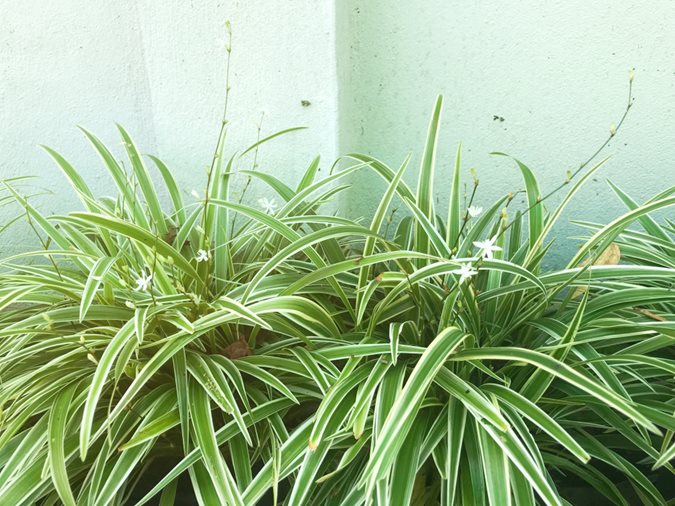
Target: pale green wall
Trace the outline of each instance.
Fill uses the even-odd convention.
[[[510,152],[534,168],[548,189],[599,144],[625,105],[628,69],[636,68],[635,106],[618,138],[606,152],[615,157],[577,200],[574,216],[605,221],[620,210],[603,179],[610,177],[640,200],[675,180],[675,6],[671,1],[623,2],[570,0],[563,2],[517,2],[477,1],[291,0],[111,1],[61,0],[57,2],[0,0],[0,178],[20,174],[40,174],[42,185],[58,195],[41,206],[46,213],[63,212],[73,204],[59,173],[36,145],[42,142],[60,150],[76,165],[99,193],[109,193],[110,180],[74,125],[85,125],[121,152],[114,130],[115,120],[125,125],[145,152],[156,153],[177,171],[187,194],[203,179],[222,110],[224,55],[214,41],[224,36],[224,20],[232,20],[234,42],[231,147],[235,149],[253,140],[261,111],[265,110],[264,132],[305,124],[310,129],[279,141],[262,152],[261,169],[295,181],[310,159],[319,152],[327,163],[343,151],[369,151],[396,167],[409,151],[420,153],[431,108],[438,92],[446,96],[437,187],[441,208],[447,191],[444,181],[458,142],[463,142],[466,169],[474,165],[480,174],[483,206],[502,193],[523,187],[514,167],[487,154],[495,150]],[[383,184],[373,178],[360,178],[343,206],[354,215],[371,213]],[[25,233],[3,234],[0,255],[12,252],[29,240]],[[6,221],[9,211],[0,207],[0,222]],[[413,180],[418,157],[408,174]],[[568,226],[561,234],[574,235]]]
[[[337,105],[334,3],[310,0],[268,1],[238,1],[72,0],[15,2],[0,0],[0,178],[28,174],[42,176],[38,185],[56,194],[56,198],[43,198],[41,208],[47,214],[69,210],[77,203],[56,166],[36,145],[45,143],[59,151],[77,167],[98,194],[112,194],[112,182],[76,125],[82,125],[95,132],[122,157],[123,148],[115,128],[115,121],[125,126],[144,153],[158,154],[177,174],[186,194],[205,185],[205,169],[212,155],[223,109],[225,52],[216,41],[225,37],[225,20],[232,20],[233,40],[229,144],[232,150],[242,149],[255,141],[257,125],[264,110],[263,130],[266,134],[292,126],[307,126],[309,130],[287,136],[262,149],[259,159],[261,169],[293,182],[317,153],[325,154],[327,165],[336,152],[335,122]],[[24,226],[0,235],[0,257],[36,243]],[[16,207],[0,207],[0,224],[17,213]],[[302,99],[312,104],[303,107]]]
[[[479,204],[486,205],[500,195],[523,187],[518,170],[504,158],[489,156],[491,151],[503,151],[516,156],[536,171],[546,192],[565,178],[565,172],[589,156],[605,140],[611,124],[620,118],[626,103],[629,69],[635,67],[635,104],[615,141],[605,151],[614,157],[574,202],[572,214],[577,218],[604,221],[616,216],[622,209],[605,182],[607,177],[638,199],[645,199],[675,181],[675,5],[671,0],[650,2],[569,0],[544,2],[531,0],[507,1],[430,0],[410,2],[378,0],[351,0],[338,3],[338,61],[340,117],[340,151],[366,151],[397,167],[410,150],[416,154],[408,178],[414,181],[433,103],[439,92],[445,96],[436,189],[444,216],[449,172],[458,143],[462,142],[465,176],[471,166],[477,169],[481,182]],[[361,177],[347,205],[351,212],[369,214],[376,204],[373,190],[384,186],[374,178]],[[559,260],[576,246],[562,238],[579,233],[575,226],[559,227],[560,245],[553,249]],[[493,121],[494,114],[505,119]]]

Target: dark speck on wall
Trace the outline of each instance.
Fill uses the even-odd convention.
[[[309,107],[311,104],[312,103],[308,100],[301,100],[301,105],[304,107]]]
[[[497,121],[502,122],[506,119],[504,117],[497,115],[493,115],[493,121]]]

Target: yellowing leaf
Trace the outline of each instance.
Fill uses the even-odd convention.
[[[596,266],[618,265],[621,257],[620,247],[615,243],[611,243],[597,258],[593,265]],[[582,295],[588,289],[584,286],[580,286],[575,291],[572,298],[575,299]],[[590,263],[592,257],[590,257],[580,264],[580,267],[584,267]]]

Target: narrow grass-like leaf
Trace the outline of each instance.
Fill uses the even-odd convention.
[[[221,504],[236,505],[245,505],[232,475],[219,451],[212,419],[209,401],[205,391],[193,382],[190,391],[190,397],[192,405],[192,419],[196,439],[204,458],[204,462],[216,491]]]
[[[421,163],[418,182],[416,203],[424,216],[431,222],[435,221],[433,187],[436,151],[443,100],[442,96],[438,96],[436,102],[429,125],[426,141]],[[429,240],[423,231],[419,221],[416,227],[416,250],[423,252],[430,252],[428,244]]]
[[[72,401],[76,390],[77,384],[73,384],[61,392],[56,398],[51,408],[48,430],[49,432],[49,454],[50,472],[57,492],[60,498],[66,506],[74,506],[76,503],[70,484],[67,468],[64,446],[64,436]]]
[[[512,406],[546,432],[557,442],[566,448],[582,462],[586,463],[590,458],[587,452],[574,440],[570,434],[542,409],[528,399],[511,389],[498,384],[488,384],[482,386],[482,390],[493,393],[502,400]]]
[[[98,363],[90,385],[84,409],[80,431],[80,456],[83,461],[86,457],[88,448],[90,444],[90,439],[95,413],[99,399],[104,388],[109,374],[114,364],[115,359],[126,343],[134,334],[135,330],[135,323],[133,319],[127,322],[116,334],[105,349]]]
[[[117,259],[113,257],[103,257],[98,259],[92,268],[84,288],[80,305],[80,321],[83,321],[90,306],[106,274],[114,264]]]
[[[419,409],[419,405],[429,386],[447,358],[452,354],[466,337],[458,328],[450,327],[439,334],[425,351],[414,368],[403,390],[388,415],[370,459],[364,471],[361,486],[365,485],[365,480],[376,481],[383,478],[390,468],[401,445],[410,427],[409,423]]]
[[[645,417],[635,405],[596,381],[563,363],[547,355],[531,350],[514,347],[507,348],[488,348],[465,350],[455,355],[451,360],[497,360],[526,362],[546,371],[604,402],[609,406],[625,415],[652,432],[658,435],[660,431],[649,419]]]

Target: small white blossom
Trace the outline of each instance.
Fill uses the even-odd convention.
[[[481,242],[482,241],[475,241],[473,244],[482,251],[482,256],[488,259],[493,259],[493,253],[498,251],[502,251],[502,248],[498,246],[494,246],[497,239],[496,236],[491,239],[486,240]]]
[[[136,279],[137,288],[135,289],[138,291],[147,291],[149,288],[153,278],[153,274],[151,272],[146,276],[145,272],[142,272],[139,278]]]
[[[199,249],[195,258],[198,263],[204,262],[208,261],[210,256],[208,251],[207,251],[203,249]]]
[[[478,216],[482,213],[483,209],[482,207],[473,206],[469,206],[467,210],[468,213],[471,218],[474,218]]]
[[[277,205],[274,199],[268,199],[264,197],[258,200],[258,202],[259,206],[268,214],[272,214],[276,211]]]
[[[191,195],[196,199],[200,200],[201,198],[199,194],[196,190],[193,189],[191,192]]]
[[[467,279],[477,274],[479,272],[473,268],[471,263],[461,265],[460,269],[456,269],[450,272],[460,276],[459,283],[460,285]]]

